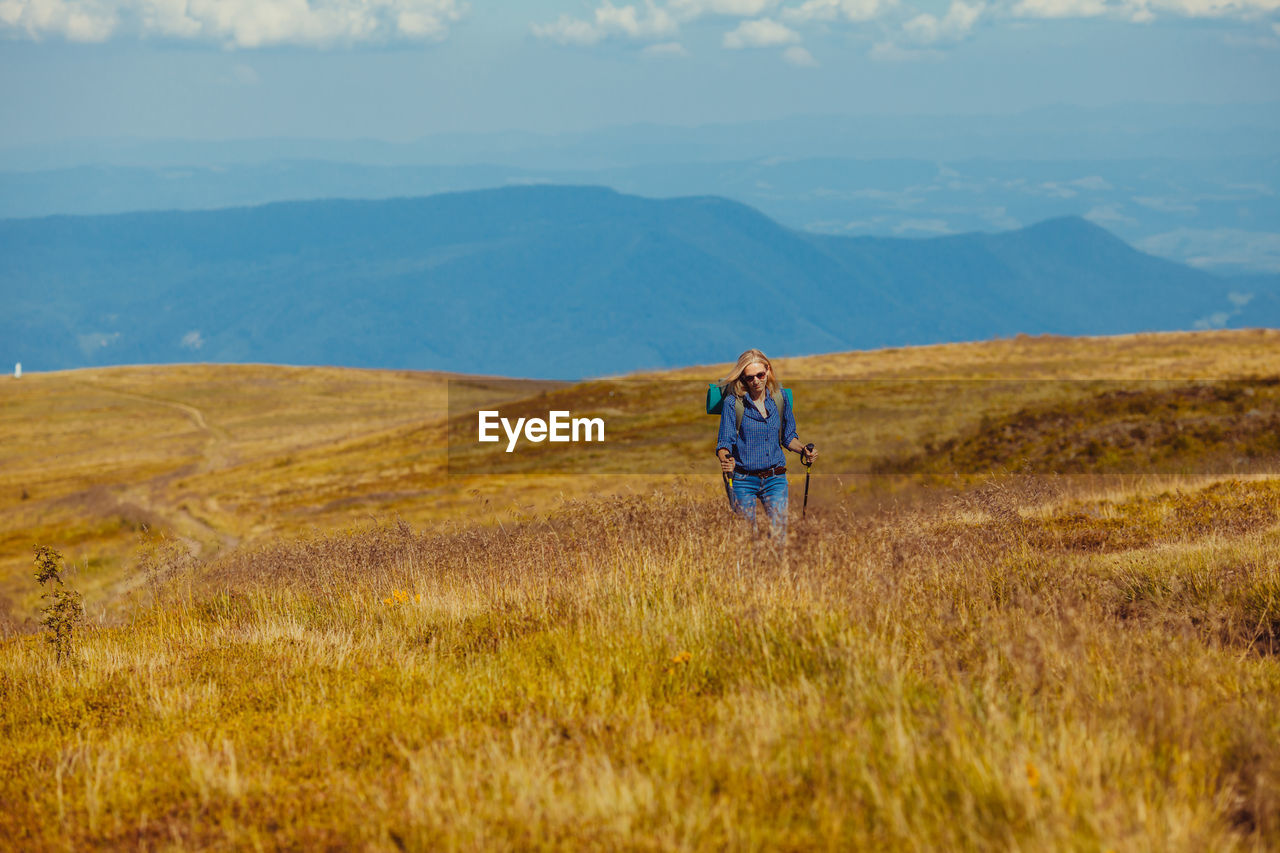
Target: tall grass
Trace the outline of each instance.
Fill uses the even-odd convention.
[[[1123,495],[1071,496],[1016,482],[921,509],[876,512],[810,511],[783,550],[753,537],[715,504],[683,491],[573,505],[548,520],[490,529],[383,525],[272,545],[189,568],[177,555],[156,599],[124,627],[94,630],[80,638],[70,672],[31,637],[0,646],[0,840],[25,849],[107,846],[177,847],[550,848],[1246,849],[1280,844],[1280,668],[1275,653],[1280,620],[1280,485],[1250,479]]]

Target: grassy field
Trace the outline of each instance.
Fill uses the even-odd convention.
[[[9,620],[0,654],[0,844],[16,849],[405,848],[1269,849],[1280,846],[1280,485],[1273,463],[1280,333],[1240,332],[1096,339],[1027,339],[780,361],[784,380],[864,379],[844,396],[796,403],[803,434],[822,442],[829,470],[875,470],[879,475],[817,476],[807,518],[794,518],[786,547],[755,537],[727,514],[716,474],[594,477],[459,473],[446,468],[446,378],[424,374],[262,367],[132,368],[29,376],[7,383],[0,423],[0,572]],[[85,593],[90,612],[65,664],[33,631],[39,603],[29,548],[38,541],[69,556],[68,583]],[[698,403],[655,395],[644,416],[680,434],[715,430]],[[718,367],[643,378],[657,391],[675,378],[716,378]],[[1136,382],[1137,396],[1089,388],[1090,378]],[[1008,397],[989,381],[957,384],[917,380],[1033,380]],[[503,399],[509,385],[472,384],[475,399]],[[1208,459],[1230,473],[1187,474]],[[1170,389],[1140,383],[1154,379],[1194,380]]]

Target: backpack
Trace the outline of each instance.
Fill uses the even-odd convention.
[[[713,382],[708,384],[706,410],[708,415],[718,415],[722,412],[724,400],[723,390],[717,383]],[[780,392],[775,392],[771,394],[780,415],[785,415],[786,407],[792,406],[793,400],[791,388],[782,388]],[[740,434],[745,410],[744,399],[738,395],[735,399],[735,418],[736,430]],[[779,435],[779,445],[782,446],[785,424],[785,416],[780,418]]]

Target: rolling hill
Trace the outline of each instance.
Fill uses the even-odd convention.
[[[477,522],[521,517],[571,498],[651,486],[688,473],[716,492],[711,448],[716,423],[700,411],[706,380],[723,375],[723,364],[553,388],[544,383],[406,371],[207,364],[108,368],[31,374],[0,381],[0,623],[8,609],[26,619],[35,611],[29,569],[33,543],[53,544],[81,567],[80,584],[96,607],[122,599],[140,581],[135,566],[144,531],[178,538],[202,558],[313,530],[336,530],[359,520],[400,518],[419,524],[462,518]],[[1215,464],[1220,451],[1276,471],[1275,414],[1276,331],[1220,331],[1095,339],[1033,338],[816,356],[775,361],[788,386],[796,389],[797,418],[806,436],[822,444],[824,457],[814,484],[815,501],[828,502],[873,472],[975,475],[1029,459],[1040,471],[1088,470],[1130,474],[1169,469],[1166,459],[1148,453],[1169,444],[1169,428],[1187,429],[1179,456],[1189,470],[1235,470],[1249,466]],[[563,445],[528,447],[513,455],[472,444],[475,408],[500,402],[508,415],[541,414],[554,407],[609,417],[608,459],[594,458],[595,445],[567,454]],[[1246,397],[1199,399],[1200,383],[1247,378]],[[1120,458],[1075,453],[1093,440],[1113,445]],[[1135,418],[1144,424],[1150,439],[1133,443]],[[1115,394],[1136,391],[1118,408],[1108,402]]]
[[[621,848],[954,849],[1271,849],[1280,835],[1280,626],[1275,558],[1280,539],[1276,428],[1280,332],[1259,330],[1087,338],[1034,337],[779,360],[807,435],[823,444],[807,512],[799,512],[801,477],[792,471],[792,523],[785,543],[757,537],[729,516],[710,448],[715,426],[693,398],[666,392],[723,373],[723,364],[574,385],[397,371],[217,364],[100,368],[0,379],[0,625],[0,836],[25,849],[238,848],[427,849]],[[444,436],[460,408],[591,407],[605,388],[637,428],[624,450],[666,456],[687,437],[699,460],[681,475],[563,476],[455,465]],[[54,616],[69,632],[47,643],[31,545],[48,546],[65,556],[58,592],[84,596],[85,616]],[[849,473],[877,460],[912,474],[884,487]],[[1227,467],[1211,472],[1200,464],[1223,453]]]

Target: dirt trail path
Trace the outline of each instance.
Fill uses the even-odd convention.
[[[196,407],[174,399],[117,389],[97,382],[83,381],[77,383],[86,388],[120,397],[167,407],[179,411],[188,418],[199,431],[206,435],[206,443],[199,472],[221,467],[229,462],[231,455],[229,434],[222,428],[210,425],[203,411]]]
[[[199,557],[208,557],[220,551],[233,548],[240,540],[229,532],[218,528],[191,512],[184,504],[165,499],[162,490],[173,475],[163,475],[149,481],[127,485],[115,495],[119,504],[138,508],[151,517],[159,519]],[[95,391],[146,403],[163,406],[181,412],[204,436],[204,443],[195,473],[202,473],[224,467],[235,461],[229,435],[224,429],[211,425],[201,409],[178,400],[117,389],[98,382],[82,381],[78,385]],[[211,499],[205,503],[213,503],[216,511],[216,502]]]

